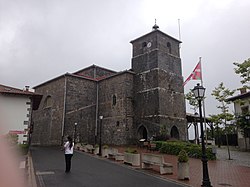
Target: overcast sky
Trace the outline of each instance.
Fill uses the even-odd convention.
[[[250,57],[250,0],[244,0],[159,0],[102,0],[0,0],[0,84],[21,88],[27,85],[33,87],[44,82],[67,72],[71,73],[94,64],[117,71],[130,69],[131,63],[132,45],[128,42],[151,31],[156,18],[161,31],[179,39],[178,24],[180,18],[181,38],[181,53],[183,74],[184,80],[191,73],[198,61],[199,57],[202,57],[202,66],[204,87],[206,87],[206,114],[217,114],[216,103],[210,93],[221,81],[230,89],[240,88],[240,77],[234,73],[234,62],[242,62]],[[198,81],[190,81],[185,87],[185,93],[195,86]],[[186,111],[191,112],[188,105]]]

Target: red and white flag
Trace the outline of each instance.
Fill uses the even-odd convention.
[[[200,60],[196,66],[193,71],[185,81],[183,84],[184,87],[188,81],[193,80],[202,80],[201,64],[201,62]]]

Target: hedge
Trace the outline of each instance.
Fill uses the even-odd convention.
[[[19,149],[21,154],[24,155],[26,155],[27,154],[29,149],[29,145],[27,144],[18,144]]]
[[[158,150],[162,153],[174,155],[178,155],[181,150],[185,150],[188,154],[189,157],[194,158],[201,158],[202,156],[202,149],[200,145],[188,143],[187,142],[175,141],[155,141],[157,150]],[[216,158],[216,157],[212,152],[212,148],[207,148],[206,151],[206,155],[209,161],[210,160],[215,160]]]

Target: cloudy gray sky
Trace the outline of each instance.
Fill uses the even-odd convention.
[[[198,61],[199,57],[202,57],[203,82],[207,89],[206,96],[206,114],[217,113],[216,104],[210,92],[221,82],[225,83],[226,87],[232,89],[240,87],[239,76],[235,74],[233,62],[242,62],[250,57],[250,10],[250,0],[176,0],[123,0],[108,0],[104,1],[96,0],[0,0],[0,83],[22,89],[25,85],[35,86],[45,81],[67,72],[73,72],[93,64],[119,71],[130,69],[132,48],[130,41],[151,31],[155,17],[161,31],[179,39],[178,26],[178,19],[180,19],[182,45],[181,52],[183,75],[184,79],[191,73]],[[185,87],[185,92],[194,87],[197,81],[190,81]],[[186,111],[190,111],[189,106]]]

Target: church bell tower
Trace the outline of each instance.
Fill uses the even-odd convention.
[[[135,97],[134,95],[134,105],[135,116],[134,121],[137,133],[137,138],[139,139],[143,138],[148,139],[154,136],[158,136],[164,134],[176,139],[187,140],[187,129],[185,105],[182,71],[180,53],[180,41],[160,31],[158,26],[155,24],[151,32],[131,41],[133,47],[132,56],[132,69],[135,73],[134,84]]]

